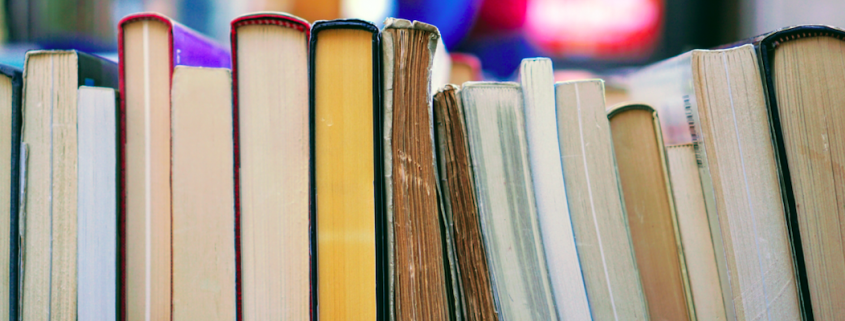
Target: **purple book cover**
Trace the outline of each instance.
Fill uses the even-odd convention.
[[[126,157],[125,153],[126,135],[126,97],[124,37],[124,27],[136,21],[149,20],[160,21],[168,27],[170,52],[170,71],[171,77],[175,66],[185,66],[219,68],[231,68],[231,56],[228,46],[224,46],[193,30],[159,13],[146,12],[129,15],[123,18],[118,24],[119,88],[121,97],[120,102],[120,183],[120,211],[119,216],[120,268],[118,276],[120,280],[119,305],[120,313],[119,320],[126,320],[126,237]]]

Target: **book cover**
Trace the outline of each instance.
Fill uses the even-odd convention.
[[[175,66],[185,66],[219,68],[231,68],[231,57],[228,48],[181,24],[164,15],[153,12],[145,12],[129,15],[120,20],[118,24],[118,52],[119,94],[124,98],[126,93],[125,38],[125,26],[129,23],[141,20],[152,20],[162,22],[167,26],[169,43],[170,63],[169,69],[171,78]],[[126,148],[127,137],[126,100],[120,98],[119,123],[119,161],[120,166],[119,185],[120,190],[118,234],[120,239],[119,254],[120,267],[118,277],[121,282],[119,289],[120,294],[119,303],[120,309],[119,316],[121,320],[126,320],[126,245]]]

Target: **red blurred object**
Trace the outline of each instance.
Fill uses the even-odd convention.
[[[482,34],[516,30],[521,28],[525,23],[529,0],[482,0],[477,23],[474,28],[476,33]]]
[[[451,53],[450,56],[453,65],[466,65],[473,73],[471,81],[479,81],[483,79],[481,64],[480,60],[474,55],[466,53]]]
[[[663,0],[531,0],[528,6],[526,28],[528,39],[549,55],[559,57],[578,57],[608,59],[636,59],[645,57],[651,53],[660,39],[665,9]]]

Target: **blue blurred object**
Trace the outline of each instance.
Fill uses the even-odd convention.
[[[530,44],[523,33],[518,31],[509,33],[473,38],[459,46],[455,51],[472,53],[478,57],[484,70],[486,76],[491,76],[497,79],[503,80],[512,79],[523,58],[544,56],[541,52]]]
[[[417,20],[437,26],[440,32],[446,47],[451,50],[457,46],[464,38],[470,30],[473,25],[479,9],[482,0],[398,0],[396,4],[396,17],[411,20]]]

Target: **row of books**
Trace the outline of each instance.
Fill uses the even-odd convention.
[[[645,320],[839,319],[845,315],[839,298],[845,296],[845,256],[842,250],[844,111],[845,31],[825,26],[792,27],[719,49],[694,51],[621,77],[626,103],[607,109],[603,80],[556,82],[549,58],[524,59],[517,82],[475,82],[443,86],[442,51],[436,26],[390,18],[381,30],[362,20],[307,21],[282,13],[255,13],[233,20],[230,50],[159,14],[144,13],[128,16],[119,23],[119,64],[75,51],[28,52],[24,73],[0,67],[1,121],[12,129],[0,135],[4,156],[2,206],[9,209],[9,252],[7,299],[10,319],[140,319],[510,320]]]

